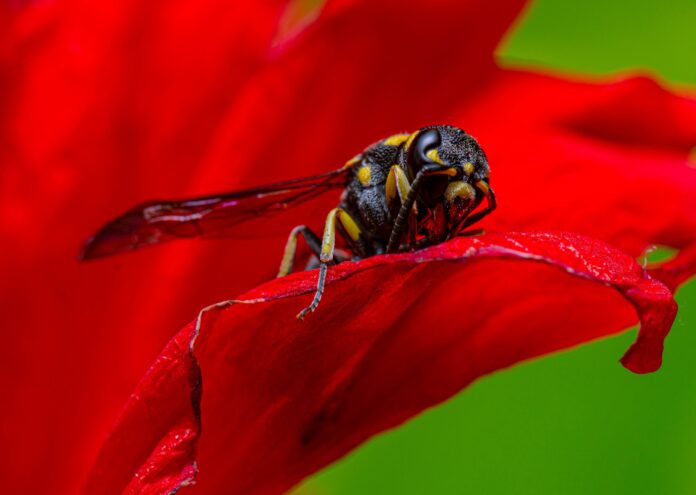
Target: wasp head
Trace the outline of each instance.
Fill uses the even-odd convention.
[[[488,160],[484,152],[475,139],[464,131],[454,126],[431,126],[423,128],[412,134],[404,149],[406,166],[410,179],[414,180],[417,174],[422,171],[426,176],[443,175],[449,176],[451,180],[464,181],[472,184],[488,178],[489,172]]]
[[[423,184],[413,185],[419,188],[419,200],[429,209],[439,204],[443,206],[452,220],[466,216],[484,196],[489,196],[490,188],[488,184],[489,168],[487,157],[475,139],[464,131],[454,126],[429,126],[421,129],[412,134],[403,149],[403,162],[412,182]]]

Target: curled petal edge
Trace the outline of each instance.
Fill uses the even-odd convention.
[[[688,281],[696,272],[696,244],[693,244],[681,250],[673,259],[654,267],[648,269],[650,275],[664,284],[673,292],[681,285]]]

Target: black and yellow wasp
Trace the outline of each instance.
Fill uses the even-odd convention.
[[[397,134],[371,145],[339,169],[321,175],[291,180],[251,189],[181,201],[153,201],[139,205],[107,224],[86,243],[82,258],[91,259],[180,238],[216,235],[240,224],[251,226],[250,221],[276,213],[305,202],[329,190],[343,189],[339,204],[328,213],[321,238],[304,225],[297,226],[290,232],[278,275],[283,276],[292,271],[298,238],[301,234],[317,259],[320,268],[316,292],[310,305],[297,315],[301,319],[316,308],[323,294],[328,266],[348,258],[357,259],[380,254],[412,250],[443,242],[457,235],[495,209],[497,201],[489,183],[489,165],[485,154],[475,139],[455,126],[429,126],[410,134]],[[350,255],[336,248],[336,232],[341,235],[350,251]]]

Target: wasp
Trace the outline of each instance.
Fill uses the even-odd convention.
[[[303,203],[329,191],[343,189],[338,205],[327,213],[322,237],[303,224],[291,229],[277,276],[284,276],[292,272],[298,239],[301,235],[316,258],[320,270],[313,301],[296,316],[301,319],[317,308],[323,293],[329,266],[342,261],[418,249],[443,242],[461,233],[496,209],[496,198],[489,181],[489,164],[484,151],[473,137],[457,127],[446,125],[423,127],[412,133],[397,134],[370,145],[340,168],[320,175],[290,180],[256,188],[179,201],[152,201],[137,206],[105,225],[87,243],[82,254],[83,259],[97,258],[175,239],[215,235],[242,223],[250,227],[254,218],[266,217]],[[345,242],[349,252],[336,248],[337,235]]]

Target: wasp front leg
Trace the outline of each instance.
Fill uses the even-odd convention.
[[[461,231],[473,224],[479,221],[487,215],[494,211],[497,205],[496,198],[494,193],[489,184],[486,178],[475,183],[475,187],[477,191],[481,192],[487,201],[487,206],[482,210],[466,218],[466,219],[458,230]]]
[[[385,195],[388,209],[393,213],[400,212],[403,205],[407,204],[411,187],[405,172],[399,165],[393,165],[387,177],[385,188]],[[417,227],[417,203],[413,201],[406,221],[408,222],[408,231],[410,235],[409,242],[411,248],[415,243],[415,239]],[[396,217],[398,222],[399,217],[398,214]]]
[[[278,272],[277,277],[282,277],[287,275],[292,272],[297,248],[298,235],[302,235],[311,251],[314,255],[318,257],[321,251],[321,240],[318,235],[314,233],[311,229],[304,225],[299,225],[292,229],[285,246],[284,253]]]
[[[325,283],[328,270],[328,265],[333,262],[335,254],[335,249],[337,222],[341,229],[352,243],[360,243],[362,232],[360,228],[353,218],[343,208],[334,208],[328,214],[326,220],[319,255],[320,268],[317,285],[313,301],[310,305],[297,314],[297,318],[301,320],[310,312],[314,311],[318,305],[324,292]]]
[[[465,181],[456,181],[450,183],[447,187],[444,194],[445,204],[445,209],[448,220],[447,221],[448,226],[446,234],[447,239],[457,236],[462,229],[469,215],[481,202],[483,196],[479,195],[474,187]]]

